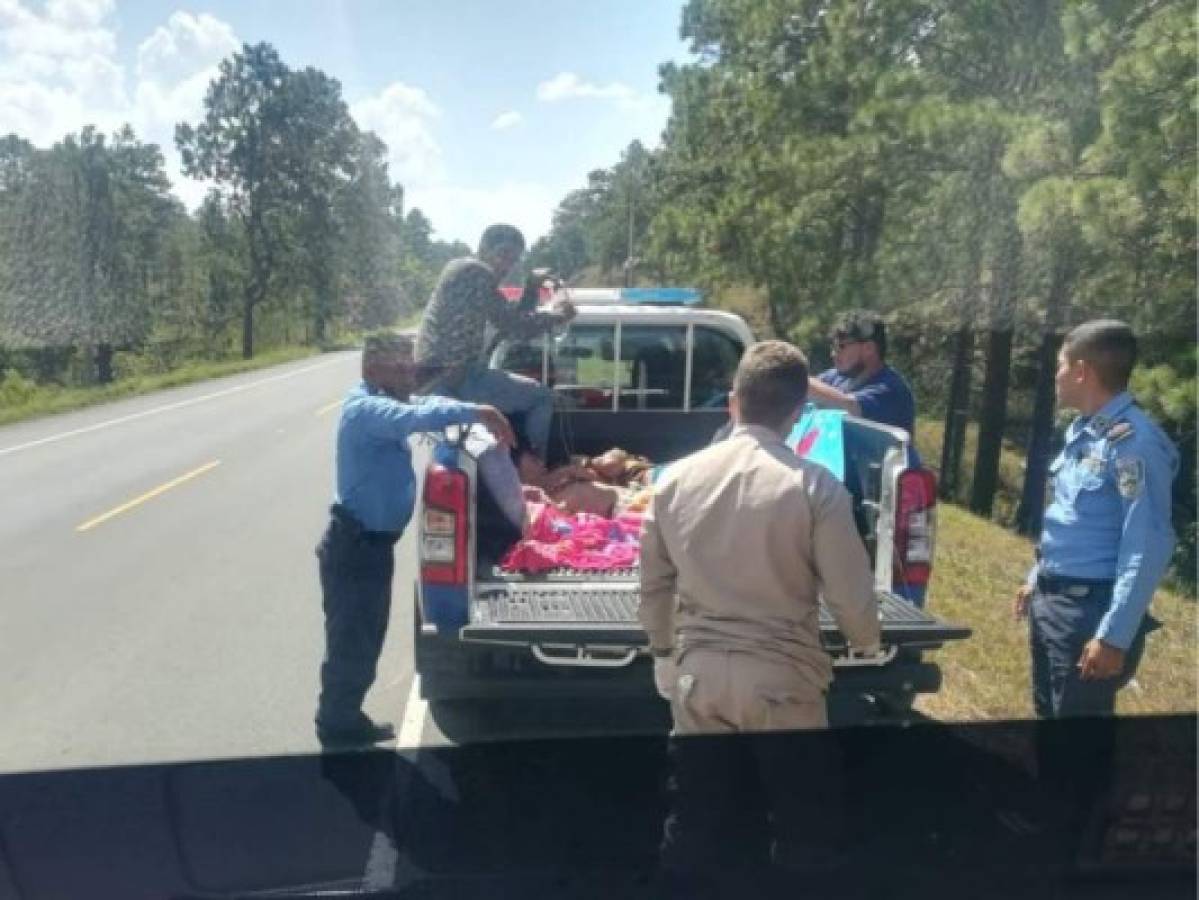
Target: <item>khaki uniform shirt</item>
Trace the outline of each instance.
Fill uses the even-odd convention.
[[[850,494],[826,468],[798,457],[774,431],[758,426],[739,426],[730,437],[670,466],[656,488],[642,539],[640,619],[655,649],[675,648],[677,655],[699,645],[739,651],[794,664],[805,681],[822,690],[832,679],[832,662],[820,642],[818,603],[821,596],[849,642],[860,650],[874,650],[879,644],[879,616],[868,555],[853,522]]]

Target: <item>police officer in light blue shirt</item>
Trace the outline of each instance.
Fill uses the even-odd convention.
[[[1043,779],[1079,793],[1069,800],[1087,802],[1110,765],[1114,733],[1110,727],[1117,691],[1133,676],[1143,648],[1149,602],[1169,563],[1176,539],[1171,525],[1171,486],[1178,467],[1178,452],[1163,432],[1135,404],[1126,389],[1136,356],[1136,339],[1128,325],[1114,320],[1097,320],[1077,326],[1066,337],[1059,354],[1055,385],[1059,404],[1082,413],[1067,429],[1064,449],[1051,465],[1053,498],[1045,513],[1036,562],[1016,596],[1014,610],[1017,619],[1029,618],[1034,707],[1039,720],[1102,716],[1108,724],[1041,727],[1037,747]]]
[[[414,512],[415,478],[407,439],[415,433],[439,430],[451,424],[481,423],[502,443],[511,445],[513,438],[507,419],[494,408],[438,398],[410,398],[413,388],[436,373],[419,371],[413,360],[413,341],[400,335],[386,334],[369,337],[363,355],[363,380],[349,392],[343,404],[337,434],[335,495],[328,526],[317,549],[325,617],[326,650],[320,673],[321,688],[315,720],[318,737],[323,744],[368,744],[394,737],[394,729],[387,723],[374,723],[362,710],[362,703],[374,678],[389,618],[395,545]]]

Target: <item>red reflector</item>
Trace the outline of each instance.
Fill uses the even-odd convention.
[[[431,519],[427,514],[422,521],[421,539],[421,579],[428,583],[446,585],[463,585],[467,582],[468,518],[469,485],[464,472],[435,463],[427,470],[424,484],[423,499],[426,510],[451,515],[433,516],[441,524],[448,524],[452,515],[453,535],[427,533],[424,525]],[[447,551],[452,540],[452,553]]]
[[[935,532],[936,478],[928,469],[908,469],[899,475],[896,513],[893,569],[893,585],[898,586],[922,586],[927,584],[931,576],[933,547]]]

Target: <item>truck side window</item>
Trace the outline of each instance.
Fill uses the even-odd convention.
[[[582,409],[611,409],[615,361],[615,327],[611,325],[573,325],[566,331],[551,342],[550,383],[565,406]],[[624,362],[621,369],[630,365]]]
[[[731,389],[733,377],[744,350],[740,342],[723,332],[707,326],[695,326],[693,344],[691,408],[727,408],[728,393]]]
[[[683,409],[686,366],[686,326],[627,325],[621,329],[621,375],[619,409],[670,409],[679,410]]]

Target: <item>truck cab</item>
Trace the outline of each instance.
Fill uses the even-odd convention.
[[[414,588],[416,665],[423,695],[430,700],[507,696],[647,693],[652,689],[645,635],[636,619],[640,576],[636,569],[602,573],[556,570],[536,576],[502,571],[499,559],[520,536],[506,523],[478,476],[466,435],[459,430],[433,437],[417,509],[419,578]],[[748,325],[735,314],[701,307],[693,291],[593,289],[568,292],[579,313],[566,330],[529,340],[499,341],[490,355],[489,365],[532,378],[554,390],[555,409],[548,463],[565,462],[573,454],[595,455],[617,446],[665,465],[704,447],[728,420],[727,398],[740,356],[754,339]],[[882,654],[866,659],[849,647],[826,610],[821,613],[822,636],[838,674],[833,689],[875,693],[897,706],[906,706],[917,693],[939,688],[939,671],[920,652],[969,635],[969,630],[941,622],[909,600],[920,599],[931,573],[935,523],[935,479],[913,463],[909,435],[899,429],[848,416],[843,421],[844,483],[852,495],[857,528],[872,560],[883,635]]]

